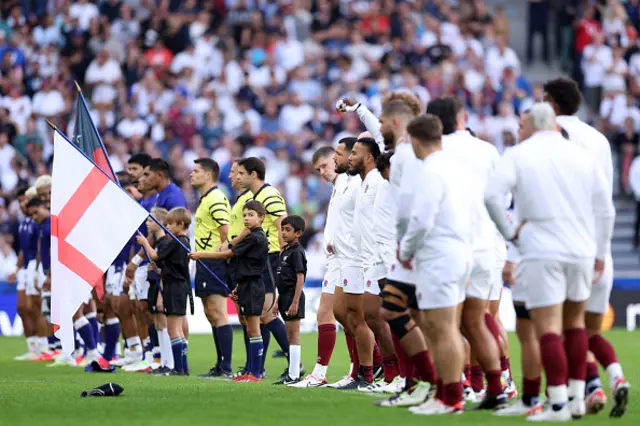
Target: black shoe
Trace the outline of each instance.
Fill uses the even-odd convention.
[[[277,350],[273,352],[272,355],[273,358],[279,358],[286,357],[286,354],[281,350]]]
[[[163,366],[158,368],[157,368],[148,373],[148,374],[156,376],[167,376],[171,371],[172,370],[165,366]]]
[[[168,376],[188,376],[188,374],[187,372],[183,372],[174,369],[169,372]]]
[[[249,372],[249,370],[245,367],[240,367],[235,374],[235,377],[240,377],[248,374]]]
[[[369,383],[365,381],[363,377],[359,375],[354,381],[348,384],[341,387],[335,389],[342,390],[356,390],[361,386],[365,386],[369,384]]]
[[[486,395],[478,406],[473,409],[475,410],[495,410],[504,408],[508,406],[508,399],[506,394],[502,393],[496,396]]]
[[[278,381],[273,383],[275,385],[288,385],[300,382],[301,380],[300,378],[294,379],[293,379],[287,374],[285,378],[281,376],[279,380]]]
[[[383,365],[381,364],[377,365],[374,365],[373,370],[373,380],[374,382],[379,379],[384,377],[384,372]]]
[[[280,375],[277,383],[280,382],[284,381],[287,378],[289,378],[289,373],[288,366],[281,375]],[[301,362],[300,367],[300,372],[299,376],[302,377],[306,376],[305,375],[305,370],[303,365]]]
[[[198,376],[198,377],[203,378],[216,378],[220,376],[221,371],[219,367],[218,366],[214,366],[207,372]]]

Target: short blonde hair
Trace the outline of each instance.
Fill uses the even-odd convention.
[[[164,223],[168,212],[167,209],[160,207],[153,207],[150,212],[150,214],[154,216],[160,223]]]
[[[44,187],[48,187],[51,186],[52,180],[51,176],[49,175],[43,175],[39,177],[38,177],[35,182],[35,186],[34,184],[36,190]]]
[[[37,197],[38,195],[37,190],[35,186],[32,186],[28,188],[28,189],[25,193],[26,196],[33,197]]]
[[[165,224],[170,223],[181,223],[184,225],[184,229],[188,229],[191,224],[192,219],[190,214],[187,209],[181,207],[177,207],[170,210],[167,214],[165,220]]]

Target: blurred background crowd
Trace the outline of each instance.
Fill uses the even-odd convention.
[[[306,217],[309,230],[305,237],[312,279],[322,274],[322,253],[319,242],[330,190],[312,171],[310,156],[317,147],[363,131],[356,114],[339,115],[334,108],[337,99],[349,96],[379,114],[381,100],[388,91],[408,90],[423,102],[447,94],[459,96],[467,103],[470,129],[502,151],[517,142],[518,114],[543,96],[540,82],[527,78],[522,70],[532,63],[557,61],[564,72],[575,77],[583,86],[590,119],[609,135],[627,171],[637,148],[640,114],[635,101],[640,94],[639,1],[528,0],[526,9],[529,29],[515,28],[508,16],[509,7],[524,0],[496,2],[476,0],[2,0],[0,8],[0,229],[2,236],[0,256],[8,260],[15,244],[12,237],[17,209],[11,192],[48,170],[51,162],[52,133],[44,120],[49,119],[68,135],[73,135],[76,93],[74,79],[80,84],[116,171],[125,168],[128,155],[142,150],[169,160],[175,181],[184,189],[193,208],[199,199],[190,186],[188,176],[196,157],[210,156],[222,166],[221,183],[233,198],[227,175],[233,159],[254,155],[267,161],[267,181],[281,189],[290,211]],[[519,58],[509,42],[513,32],[528,32],[527,58]],[[620,186],[627,190],[629,173],[621,175]],[[536,50],[538,37],[544,46]]]

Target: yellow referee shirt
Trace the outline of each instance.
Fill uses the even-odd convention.
[[[201,197],[195,215],[195,220],[194,235],[196,246],[196,251],[213,251],[221,242],[219,228],[230,223],[230,203],[222,191],[215,185]]]
[[[241,233],[245,227],[243,220],[243,210],[245,205],[247,201],[253,199],[253,195],[250,190],[246,190],[246,191],[239,195],[236,201],[231,210],[231,217],[228,235],[228,240],[231,241]]]
[[[277,189],[268,184],[264,184],[256,193],[253,198],[263,204],[267,213],[264,221],[262,227],[267,237],[269,244],[269,253],[280,253],[280,248],[278,230],[275,224],[275,222],[278,218],[287,214],[285,201]]]

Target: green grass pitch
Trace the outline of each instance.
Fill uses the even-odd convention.
[[[71,426],[80,425],[178,425],[182,426],[211,425],[302,425],[307,426],[372,425],[491,425],[525,423],[525,419],[498,418],[488,413],[467,412],[460,416],[428,417],[411,415],[406,409],[373,407],[372,403],[376,398],[356,391],[342,392],[331,389],[293,389],[271,384],[285,368],[285,359],[269,357],[267,364],[268,380],[259,384],[239,384],[216,380],[205,380],[195,377],[211,366],[214,354],[211,336],[193,335],[189,340],[189,359],[192,377],[154,377],[139,373],[90,374],[77,367],[46,368],[46,363],[12,361],[13,357],[26,351],[25,339],[0,337],[0,426],[55,425]],[[621,330],[605,333],[614,344],[632,389],[628,414],[623,419],[609,419],[607,410],[599,415],[583,418],[582,424],[640,425],[640,332],[631,333]],[[347,373],[349,363],[343,335],[339,334],[329,371],[331,382]],[[80,398],[81,392],[110,381],[118,383],[124,387],[124,393],[119,398]],[[316,352],[316,334],[302,335],[303,361],[308,372],[314,367]],[[515,381],[520,384],[519,348],[515,336],[511,335],[511,362]],[[241,335],[234,335],[234,368],[244,363],[244,351]],[[278,348],[273,339],[269,352]]]

